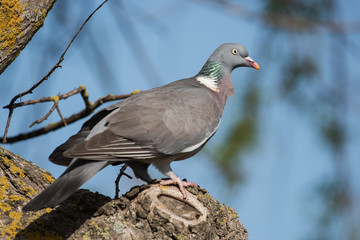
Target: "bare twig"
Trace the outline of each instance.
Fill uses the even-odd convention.
[[[49,101],[53,101],[54,103],[52,107],[49,111],[44,117],[33,122],[29,127],[31,128],[33,125],[38,124],[42,122],[47,119],[50,114],[56,109],[59,115],[65,126],[67,125],[66,122],[63,117],[59,108],[58,103],[60,99],[61,98],[58,96],[53,96],[51,97],[50,97]],[[86,92],[85,88],[84,86],[80,86],[79,88],[72,91],[70,91],[74,94],[69,95],[70,94],[65,94],[69,96],[70,96],[75,94],[79,92]],[[64,99],[63,96],[61,99]],[[28,105],[27,103],[26,105]]]
[[[44,102],[48,102],[55,101],[57,97],[59,101],[60,100],[65,99],[80,92],[86,91],[86,87],[83,85],[81,85],[81,86],[67,93],[63,94],[57,96],[45,97],[38,99],[30,100],[13,104],[11,107],[15,109],[15,108],[27,105],[31,105]],[[10,106],[8,105],[6,106],[2,107],[4,108],[9,108]]]
[[[38,136],[45,134],[51,131],[53,131],[62,127],[66,124],[70,124],[78,120],[90,115],[95,109],[99,107],[103,104],[107,102],[118,100],[125,99],[139,92],[139,90],[136,90],[129,94],[115,95],[110,94],[106,96],[98,98],[93,104],[88,99],[88,94],[86,90],[85,86],[80,86],[80,87],[71,91],[71,92],[56,96],[60,100],[65,99],[75,94],[80,93],[84,101],[86,107],[78,113],[74,114],[67,118],[63,118],[61,114],[60,116],[63,120],[53,123],[51,123],[44,127],[33,131],[17,135],[16,136],[7,138],[7,143],[11,143],[32,138]],[[38,103],[39,102],[48,102],[53,101],[54,97],[45,97],[40,99],[32,100],[27,101],[18,103],[13,106],[14,108]],[[0,138],[0,142],[4,140],[3,138]]]
[[[128,166],[126,163],[125,163],[120,170],[120,171],[115,181],[115,197],[113,198],[117,199],[119,198],[119,194],[120,190],[119,186],[120,178],[124,175],[131,179],[133,178],[129,175],[125,173],[125,171]]]
[[[55,101],[52,107],[48,112],[48,113],[44,115],[45,116],[35,121],[31,124],[29,126],[30,129],[33,125],[38,124],[42,122],[48,118],[50,114],[54,111],[57,105],[57,101],[56,103]]]
[[[17,103],[12,106],[13,109],[24,106],[29,105],[45,102],[48,102],[53,101],[54,103],[52,107],[49,111],[44,117],[33,122],[29,127],[31,128],[33,125],[38,124],[42,122],[47,119],[52,112],[56,109],[65,126],[67,125],[65,120],[62,115],[58,106],[58,102],[71,96],[79,93],[80,92],[82,96],[84,95],[88,95],[86,91],[86,87],[82,84],[81,86],[67,93],[55,96],[48,97],[44,97],[39,99],[31,100],[26,101]],[[88,108],[90,103],[86,103],[86,107]],[[7,105],[3,108],[8,107]]]
[[[67,127],[67,124],[61,113],[61,112],[57,103],[56,102],[56,106],[55,106],[58,113],[65,127],[66,125]]]
[[[3,139],[3,142],[6,143],[7,141],[7,135],[11,120],[14,108],[14,104],[16,100],[28,94],[32,93],[34,89],[35,89],[51,76],[50,75],[58,68],[61,67],[61,63],[64,59],[64,57],[73,42],[85,25],[90,19],[108,0],[106,0],[96,8],[89,16],[84,22],[72,39],[60,57],[58,61],[50,71],[39,81],[30,88],[27,90],[23,92],[18,94],[14,97],[13,98],[8,105],[3,108],[9,108],[9,113]]]
[[[85,104],[86,108],[90,108],[92,104],[89,100],[89,96],[87,92],[88,91],[81,91],[80,93],[83,100]]]

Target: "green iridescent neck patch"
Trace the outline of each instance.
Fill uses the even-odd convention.
[[[202,68],[200,72],[199,72],[197,76],[202,76],[210,78],[215,80],[216,83],[219,84],[222,77],[222,63],[217,61],[208,61]]]

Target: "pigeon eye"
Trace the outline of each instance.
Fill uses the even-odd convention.
[[[233,50],[232,48],[232,54],[234,55],[238,54],[238,50],[234,48]]]

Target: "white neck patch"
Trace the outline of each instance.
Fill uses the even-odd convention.
[[[217,86],[216,79],[208,77],[201,76],[197,76],[199,77],[196,77],[197,81],[204,85],[210,89],[215,92],[219,92],[220,91],[218,87]]]

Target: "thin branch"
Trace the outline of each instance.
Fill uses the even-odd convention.
[[[90,108],[92,104],[89,100],[89,96],[87,92],[88,91],[81,91],[80,93],[83,100],[85,104],[86,108]],[[86,87],[84,86],[82,85],[82,87]]]
[[[65,127],[66,125],[67,127],[67,124],[64,118],[63,119],[63,115],[62,115],[58,105],[57,102],[55,106],[58,113]]]
[[[55,109],[57,105],[57,104],[55,101],[52,107],[48,112],[48,113],[43,116],[45,117],[43,117],[39,119],[38,119],[31,124],[30,124],[29,128],[31,128],[33,125],[38,124],[44,121],[44,120],[48,120],[47,119],[50,115]]]
[[[120,170],[120,171],[115,181],[115,197],[113,198],[117,199],[119,198],[119,194],[120,190],[119,186],[120,178],[124,175],[128,177],[130,179],[131,179],[133,178],[129,175],[125,173],[125,171],[128,166],[126,163],[125,163]]]
[[[11,107],[15,109],[15,108],[20,107],[27,105],[32,105],[34,104],[46,102],[50,102],[56,100],[57,97],[59,101],[67,98],[80,92],[85,91],[86,93],[86,87],[83,85],[81,85],[81,86],[67,93],[55,96],[48,97],[44,97],[39,99],[29,100],[22,102],[17,103],[12,105]],[[9,104],[6,106],[2,107],[4,108],[10,108]]]
[[[78,35],[85,25],[96,12],[109,0],[106,0],[96,8],[89,16],[84,22],[78,31],[71,40],[65,50],[60,57],[58,61],[50,71],[39,81],[30,88],[27,90],[23,92],[18,94],[14,97],[13,98],[8,105],[3,108],[9,108],[9,113],[7,123],[5,129],[3,140],[4,143],[8,142],[7,141],[7,135],[11,120],[14,108],[14,104],[16,100],[28,94],[29,94],[41,84],[50,77],[50,76],[57,68],[61,67],[61,63],[64,59],[64,57],[70,47]]]
[[[129,94],[115,95],[110,94],[105,96],[98,99],[92,104],[88,99],[88,94],[84,86],[80,86],[79,88],[75,89],[68,93],[56,96],[59,97],[59,100],[64,99],[77,93],[80,93],[84,100],[86,107],[78,113],[74,114],[67,118],[62,118],[62,120],[54,123],[51,123],[42,128],[29,132],[20,134],[13,137],[8,137],[6,143],[11,143],[20,141],[43,135],[51,131],[53,131],[65,126],[65,124],[63,123],[70,124],[78,120],[89,116],[92,112],[103,104],[112,101],[125,99],[139,92],[139,90],[136,90]],[[27,101],[16,104],[17,107],[22,106],[33,104],[40,102],[45,102],[54,101],[51,99],[55,97],[47,97],[40,99]],[[0,138],[0,141],[4,141],[4,138]]]
[[[56,109],[65,126],[67,125],[62,115],[58,106],[58,102],[69,97],[79,93],[80,92],[82,96],[84,95],[88,95],[86,91],[86,87],[82,84],[81,86],[67,93],[55,96],[47,97],[39,98],[41,99],[30,100],[14,104],[12,107],[14,109],[18,107],[26,106],[27,105],[31,105],[44,102],[48,102],[53,101],[54,103],[52,107],[49,111],[44,117],[37,120],[32,123],[29,127],[31,128],[33,125],[38,124],[42,122],[47,119],[52,112]],[[86,103],[86,107],[90,107],[88,103]],[[5,108],[9,106],[5,106],[4,108]]]

